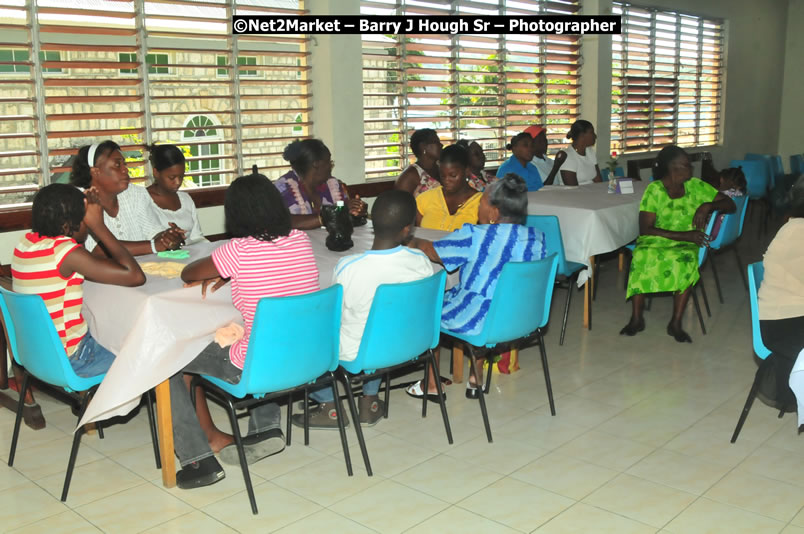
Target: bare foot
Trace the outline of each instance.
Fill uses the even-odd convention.
[[[208,436],[209,445],[211,449],[214,453],[219,453],[221,449],[234,442],[232,435],[222,432],[218,431],[212,436]]]

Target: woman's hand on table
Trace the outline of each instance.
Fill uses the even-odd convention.
[[[700,205],[696,211],[693,218],[693,226],[697,229],[704,229],[706,225],[708,217],[714,209],[713,204],[709,202]]]
[[[206,297],[207,288],[211,285],[210,294],[218,290],[219,288],[224,286],[229,280],[227,277],[226,279],[219,277],[214,278],[195,281],[184,284],[184,287],[192,287],[196,286],[201,285],[201,289],[202,299]]]
[[[173,223],[169,223],[170,227],[154,236],[154,244],[158,252],[169,250],[178,250],[185,242],[186,232]]]
[[[367,203],[360,199],[359,195],[357,195],[353,198],[350,198],[347,202],[348,208],[350,214],[356,217],[365,216],[367,213]]]

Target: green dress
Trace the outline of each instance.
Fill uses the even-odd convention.
[[[632,260],[626,299],[636,294],[667,292],[682,292],[696,283],[699,278],[698,253],[699,247],[691,242],[676,241],[659,236],[641,235],[637,241]],[[670,198],[662,182],[657,180],[648,185],[640,204],[640,211],[656,213],[655,227],[665,230],[682,232],[693,230],[693,217],[699,206],[704,203],[713,201],[718,192],[715,188],[697,178],[692,178],[684,183],[685,195],[676,199]]]

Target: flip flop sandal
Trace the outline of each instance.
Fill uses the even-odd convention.
[[[427,400],[438,403],[439,401],[437,394],[425,394],[422,389],[421,380],[412,384],[405,389],[406,394],[417,399],[421,399],[426,396]],[[446,400],[446,393],[442,393],[443,400]]]

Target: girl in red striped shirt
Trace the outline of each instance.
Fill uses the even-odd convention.
[[[95,190],[91,188],[84,193],[72,186],[65,184],[51,184],[40,190],[34,198],[32,208],[32,231],[24,235],[14,250],[11,268],[14,292],[41,295],[65,349],[65,353],[77,375],[84,377],[96,376],[109,370],[115,356],[93,338],[81,313],[83,298],[82,282],[86,279],[101,283],[129,286],[143,285],[146,277],[133,257],[105,226],[102,209]],[[88,234],[88,230],[92,232],[108,251],[110,258],[102,258],[92,255],[81,246]]]

